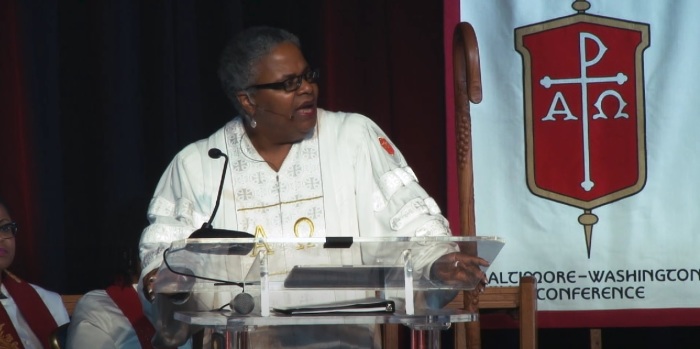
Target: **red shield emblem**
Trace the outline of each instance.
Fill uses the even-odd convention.
[[[388,141],[388,140],[382,137],[379,137],[378,139],[380,144],[385,151],[390,155],[394,155],[395,152],[392,146]]]
[[[587,246],[590,254],[590,228],[598,220],[589,210],[634,194],[642,189],[646,180],[645,117],[644,108],[643,50],[649,45],[649,25],[581,13],[515,29],[516,47],[523,57],[527,179],[529,189],[538,196],[584,209],[586,213],[578,219],[587,227]]]

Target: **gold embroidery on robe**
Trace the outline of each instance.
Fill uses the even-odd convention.
[[[274,250],[271,248],[267,242],[263,240],[263,242],[258,242],[256,243],[252,252],[250,256],[252,257],[256,257],[260,248],[266,249],[268,255],[274,254]],[[256,239],[266,239],[267,237],[263,227],[261,225],[257,225],[255,231],[254,235]]]
[[[0,348],[3,349],[19,349],[20,347],[18,342],[14,341],[13,336],[10,334],[6,334],[4,330],[4,328],[5,324],[0,324]]]
[[[314,225],[312,220],[306,217],[300,217],[294,224],[293,231],[294,229],[294,234],[297,238],[306,237],[313,237],[314,231]],[[300,242],[297,246],[298,251],[307,247],[313,247],[316,246],[312,243],[308,243],[305,245]],[[304,222],[307,226],[306,231],[302,231]],[[301,236],[302,232],[308,232],[308,236]]]
[[[238,208],[237,211],[241,212],[243,211],[258,210],[279,206],[293,204],[301,202],[319,199],[323,198],[323,196],[314,196],[316,197],[312,197],[299,199],[288,201],[283,201],[278,203],[267,205],[259,206],[244,208]]]

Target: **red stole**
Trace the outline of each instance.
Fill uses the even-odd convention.
[[[131,285],[123,287],[114,285],[106,288],[106,292],[115,303],[129,321],[137,334],[138,339],[143,349],[152,349],[151,340],[155,334],[155,329],[147,318],[143,313],[142,306],[135,289]]]
[[[0,307],[0,348],[5,348],[22,349],[24,348],[22,344],[21,340],[8,315],[4,307]]]
[[[2,278],[2,283],[16,304],[19,312],[26,321],[32,331],[40,341],[45,348],[50,348],[49,339],[51,334],[58,326],[54,318],[35,289],[29,283],[25,282],[6,270]],[[23,348],[22,343],[4,307],[0,307],[0,343],[6,340],[11,341],[18,348]]]

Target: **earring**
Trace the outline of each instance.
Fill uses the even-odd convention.
[[[250,120],[250,127],[252,128],[256,128],[257,124],[257,123],[252,117]]]

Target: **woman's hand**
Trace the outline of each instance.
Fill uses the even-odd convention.
[[[480,267],[489,267],[489,262],[480,257],[467,255],[459,252],[444,255],[434,262],[431,271],[431,277],[439,280],[447,284],[473,284],[479,292],[483,292],[484,288],[487,283],[487,277]]]
[[[159,269],[155,268],[149,272],[143,277],[142,282],[142,291],[147,301],[152,302],[155,298],[153,287],[156,279],[156,274]]]

